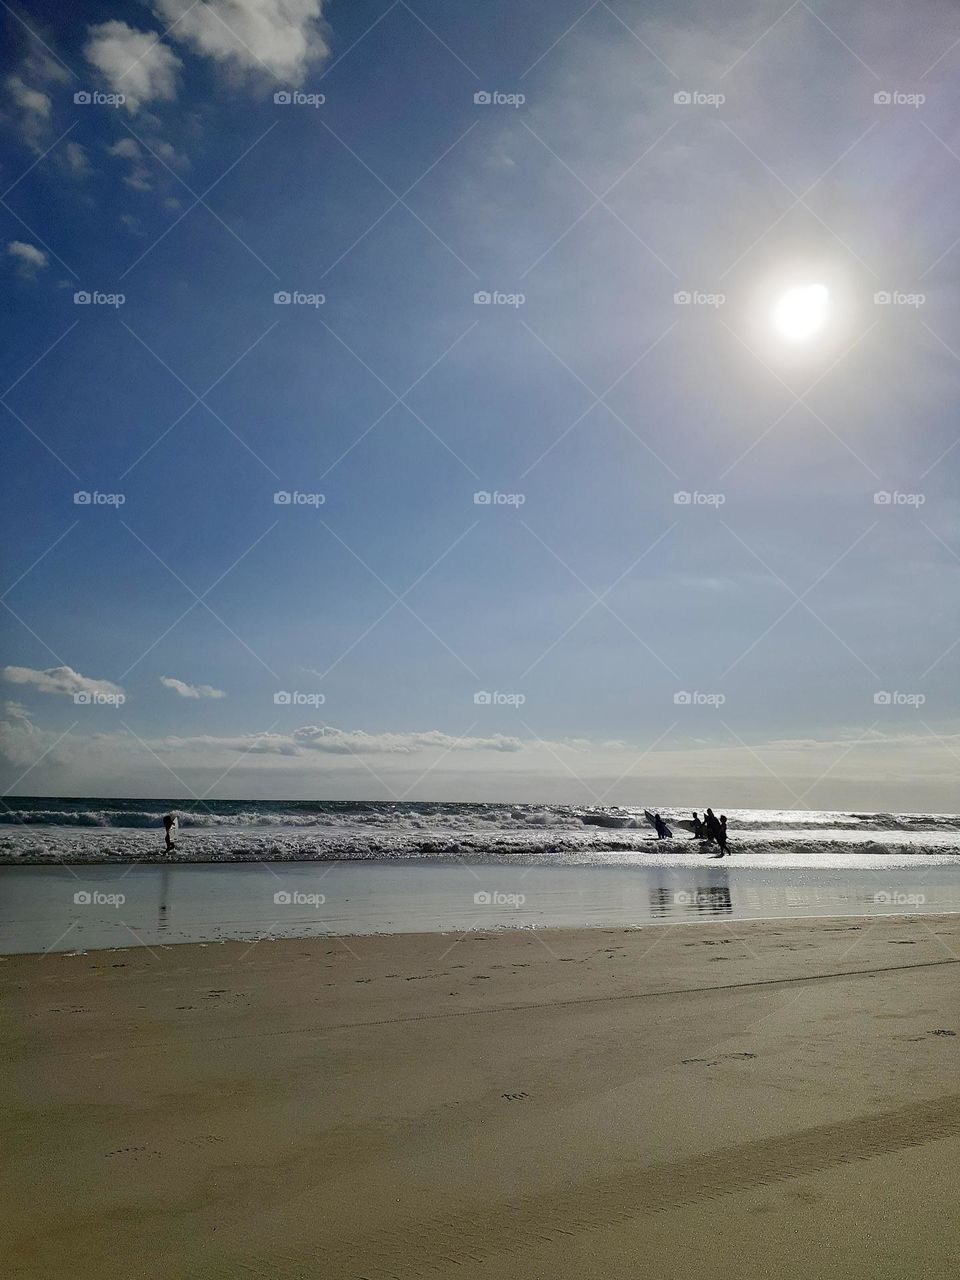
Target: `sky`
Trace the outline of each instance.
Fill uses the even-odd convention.
[[[955,810],[960,727],[956,706],[960,312],[959,13],[948,3],[854,5],[556,0],[453,6],[436,1],[108,0],[71,9],[39,0],[3,8],[0,240],[5,332],[0,371],[3,432],[2,793],[16,795],[539,800],[598,803]]]

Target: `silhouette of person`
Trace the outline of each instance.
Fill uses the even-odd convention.
[[[701,839],[704,837],[704,827],[702,822],[699,818],[697,812],[693,811],[692,815],[693,823],[693,830],[694,838]]]
[[[727,820],[726,815],[721,815],[720,817],[717,835],[717,840],[719,847],[721,856],[727,853]]]
[[[163,821],[165,832],[165,850],[169,852],[174,848],[172,837],[175,828],[176,820],[173,814],[168,813],[164,816]]]
[[[671,833],[658,812],[654,816],[654,824],[658,835],[658,839],[669,838]]]

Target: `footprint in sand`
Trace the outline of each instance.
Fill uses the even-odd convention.
[[[933,1029],[928,1033],[932,1035],[942,1037],[954,1037],[957,1035],[956,1031],[947,1029]]]
[[[530,1095],[524,1092],[520,1092],[518,1093],[505,1093],[500,1096],[503,1100],[514,1101],[528,1099]]]

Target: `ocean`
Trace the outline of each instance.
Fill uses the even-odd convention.
[[[7,797],[0,812],[0,862],[20,865],[58,863],[193,862],[376,860],[424,860],[537,865],[681,865],[701,862],[705,846],[679,827],[672,840],[658,841],[640,807],[470,803],[351,802]],[[872,866],[877,859],[960,861],[960,815],[727,809],[730,853],[757,866]],[[175,852],[165,856],[162,817],[172,811],[179,821]],[[660,809],[667,823],[690,818],[690,810]]]

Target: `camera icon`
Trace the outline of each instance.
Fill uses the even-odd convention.
[[[93,497],[89,491],[76,491],[73,496],[73,501],[75,505],[90,505]]]
[[[91,96],[90,92],[81,90],[82,91],[76,91],[73,96],[73,102],[78,105],[86,105],[91,103]]]
[[[692,100],[691,93],[688,91],[678,91],[673,96],[674,103],[678,105],[689,105]]]
[[[273,496],[274,505],[290,505],[292,501],[292,495],[290,491],[276,491]]]
[[[692,501],[692,494],[688,491],[676,491],[673,496],[673,502],[677,505],[690,505]]]
[[[90,905],[92,898],[90,891],[79,890],[74,893],[73,898],[74,905]]]
[[[890,91],[879,91],[874,94],[873,99],[875,105],[890,105],[892,98]]]
[[[492,494],[488,491],[476,491],[473,496],[473,501],[475,505],[490,505],[492,501]]]
[[[486,691],[477,691],[472,698],[475,705],[492,705],[492,695]]]
[[[886,891],[877,891],[874,896],[875,903],[880,904],[889,904],[892,900],[892,895]]]
[[[73,700],[76,705],[90,705],[92,702],[92,696],[89,692],[81,691],[73,693]]]
[[[275,905],[290,905],[293,900],[289,891],[279,890],[273,896],[273,901]]]
[[[674,303],[678,305],[687,305],[691,303],[691,295],[689,291],[682,290],[674,293]]]
[[[279,90],[274,93],[273,98],[274,103],[280,105],[289,105],[292,101],[292,97],[290,91]]]
[[[274,293],[273,298],[274,304],[279,305],[291,305],[292,299],[290,292],[286,291],[278,291]]]
[[[490,905],[492,901],[492,896],[490,892],[484,891],[479,891],[474,894],[473,899],[475,905],[479,906]]]
[[[473,298],[474,305],[489,305],[492,301],[492,297],[489,291],[479,291],[474,293]]]
[[[874,505],[890,505],[892,502],[892,494],[888,491],[879,491],[874,494]]]
[[[87,291],[76,291],[73,296],[73,301],[75,305],[88,305],[92,302],[91,294]]]
[[[290,692],[286,691],[277,691],[273,696],[273,701],[275,705],[291,705],[292,701],[292,696]]]
[[[691,705],[692,701],[692,695],[686,691],[679,691],[674,693],[673,698],[674,705]]]
[[[874,293],[874,303],[878,305],[889,305],[892,300],[891,295],[889,291],[879,291]]]
[[[881,705],[886,706],[892,704],[892,694],[887,691],[879,691],[874,694],[873,699],[875,705]]]
[[[488,91],[479,91],[474,93],[473,100],[475,105],[489,105],[492,101],[492,94]]]

